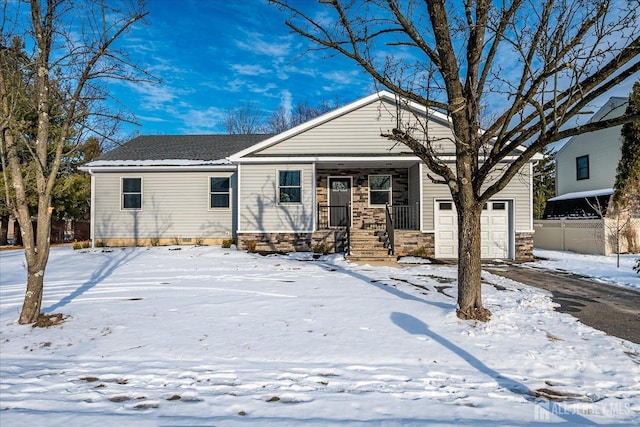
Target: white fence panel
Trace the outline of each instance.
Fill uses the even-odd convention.
[[[577,253],[609,255],[612,251],[607,241],[606,237],[604,221],[600,219],[592,220],[578,220],[563,219],[559,220],[534,220],[534,247],[542,249],[572,251]]]

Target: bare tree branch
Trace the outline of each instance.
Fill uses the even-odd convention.
[[[107,80],[155,81],[154,77],[129,59],[125,52],[115,48],[113,44],[146,15],[142,10],[142,3],[136,0],[109,1],[91,0],[76,2],[69,0],[28,0],[29,20],[17,10],[23,3],[4,0],[5,9],[17,8],[15,14],[5,15],[1,44],[2,68],[0,72],[0,92],[2,109],[1,126],[1,149],[6,196],[21,227],[27,263],[27,288],[19,323],[32,323],[39,317],[43,288],[43,278],[49,255],[49,237],[52,211],[52,193],[58,177],[63,156],[76,151],[81,136],[104,118],[120,119],[120,112],[110,112],[104,108],[105,92],[100,86]],[[3,46],[12,38],[28,40],[33,47],[33,53],[22,52],[23,46],[17,46],[11,51]],[[37,227],[33,228],[27,196],[37,199]],[[12,30],[25,29],[20,33],[4,33],[9,26]],[[78,12],[83,19],[75,21],[71,15]],[[35,195],[27,194],[30,186],[35,189]],[[11,16],[14,22],[7,26],[7,16]]]
[[[393,141],[405,144],[437,177],[430,176],[431,181],[448,184],[458,212],[459,248],[459,316],[475,318],[486,316],[480,300],[479,223],[483,204],[508,184],[548,144],[567,137],[635,120],[634,114],[579,126],[573,124],[582,110],[614,87],[638,75],[640,46],[640,1],[633,0],[625,2],[610,0],[545,0],[541,2],[518,0],[501,2],[485,0],[465,0],[459,3],[442,0],[373,0],[365,4],[346,0],[325,0],[320,5],[333,19],[320,22],[303,13],[293,0],[270,0],[288,15],[287,26],[310,42],[309,49],[324,49],[351,59],[368,73],[376,83],[395,93],[399,100],[438,110],[448,116],[453,133],[456,160],[450,163],[442,161],[424,124],[398,122],[395,128],[382,131],[382,135]],[[487,106],[493,118],[482,132],[479,124]],[[388,52],[389,47],[402,50],[402,55]]]

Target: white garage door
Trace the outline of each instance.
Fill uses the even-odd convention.
[[[481,217],[481,258],[493,258],[504,259],[509,257],[509,215],[508,202],[502,201],[491,201],[486,204]],[[436,201],[436,258],[457,258],[458,245],[457,226],[457,219],[455,207],[452,201]]]

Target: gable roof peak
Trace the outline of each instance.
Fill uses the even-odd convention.
[[[317,117],[269,138],[232,155],[229,159],[236,161],[249,154],[259,151],[284,140],[315,127],[375,102],[380,101],[385,101],[393,103],[400,103],[401,106],[422,114],[426,114],[430,118],[450,126],[449,118],[444,114],[392,93],[386,90],[381,90],[352,102],[334,110],[328,112]]]

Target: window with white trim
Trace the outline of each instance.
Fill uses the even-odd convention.
[[[369,175],[369,205],[384,205],[388,203],[391,204],[391,175]]]
[[[301,187],[301,180],[302,170],[280,170],[278,173],[278,200],[279,204],[288,204],[301,203],[302,188]]]
[[[210,209],[226,208],[230,207],[230,177],[210,177]]]
[[[142,194],[142,178],[122,178],[121,185],[122,190],[122,194],[121,203],[122,209],[131,210],[141,210],[142,202],[141,204]]]

